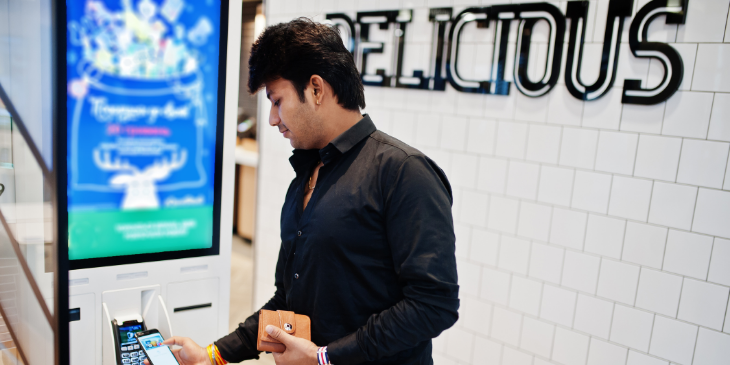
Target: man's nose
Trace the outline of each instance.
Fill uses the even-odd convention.
[[[272,106],[270,110],[269,124],[272,126],[277,126],[281,122],[276,109],[272,103]]]

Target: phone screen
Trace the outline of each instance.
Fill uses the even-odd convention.
[[[147,354],[148,357],[154,365],[179,365],[179,364],[168,346],[162,345],[163,339],[160,333],[150,333],[152,334],[138,337],[140,343]]]

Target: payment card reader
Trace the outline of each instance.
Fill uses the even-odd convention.
[[[145,331],[146,327],[144,322],[140,316],[132,316],[130,317],[121,317],[113,319],[112,324],[115,341],[116,356],[118,365],[141,365],[146,357],[136,337],[136,333]]]

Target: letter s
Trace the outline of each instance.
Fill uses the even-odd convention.
[[[632,53],[639,58],[656,58],[663,64],[665,71],[663,81],[654,89],[642,89],[640,80],[624,80],[622,103],[628,104],[652,105],[665,101],[675,93],[679,87],[683,78],[683,65],[681,57],[674,48],[665,43],[647,41],[647,31],[650,24],[657,16],[666,14],[666,24],[685,24],[688,0],[681,0],[677,6],[668,6],[667,0],[653,0],[641,8],[632,22],[629,31],[629,43]]]

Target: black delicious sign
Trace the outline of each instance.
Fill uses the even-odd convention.
[[[596,100],[610,90],[615,80],[621,46],[621,37],[625,19],[632,15],[635,0],[609,0],[599,77],[594,84],[586,85],[581,79],[581,74],[589,1],[568,1],[565,15],[555,6],[549,3],[536,3],[467,8],[454,17],[451,8],[431,8],[428,20],[434,24],[431,48],[430,70],[426,75],[423,70],[415,70],[412,76],[403,76],[403,59],[405,34],[414,14],[412,10],[358,12],[355,21],[343,13],[327,14],[326,18],[340,30],[343,41],[355,58],[364,84],[373,86],[435,90],[445,90],[447,81],[455,89],[462,92],[501,95],[509,95],[511,82],[505,80],[509,33],[511,22],[518,21],[513,73],[514,86],[525,96],[536,97],[546,95],[556,84],[560,74],[566,28],[566,19],[570,19],[565,77],[566,87],[575,98],[587,101]],[[665,101],[676,92],[683,78],[683,64],[679,53],[668,44],[647,41],[647,31],[650,24],[660,15],[666,15],[665,24],[684,24],[689,0],[652,0],[640,9],[630,24],[628,36],[630,50],[635,57],[657,59],[664,67],[664,77],[656,88],[642,89],[641,80],[624,80],[622,103],[650,105]],[[464,25],[474,21],[477,28],[495,27],[490,80],[466,80],[460,76],[458,68],[459,46]],[[394,74],[386,75],[385,69],[377,69],[375,74],[366,74],[368,57],[371,53],[384,53],[384,43],[369,40],[371,26],[377,24],[382,31],[394,24],[395,43],[393,49]],[[535,25],[543,20],[549,25],[548,51],[544,67],[544,76],[535,82],[527,77],[527,69],[531,39]]]

